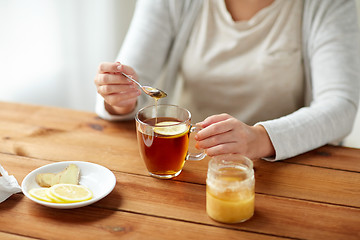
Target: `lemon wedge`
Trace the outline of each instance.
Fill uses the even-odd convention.
[[[92,198],[93,195],[91,191],[86,187],[81,185],[69,184],[57,184],[49,188],[49,195],[53,196],[55,199],[60,201],[63,203],[70,203],[86,201]]]
[[[47,202],[53,202],[53,200],[52,199],[48,197],[48,190],[50,189],[46,188],[34,188],[29,191],[30,196],[31,196],[39,200]]]
[[[177,136],[182,135],[188,132],[188,127],[186,124],[177,122],[175,121],[166,121],[158,123],[157,123],[155,127],[153,129],[155,133],[161,134],[167,136],[174,136],[179,137]]]

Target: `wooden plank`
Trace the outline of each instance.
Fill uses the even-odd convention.
[[[360,221],[360,209],[354,208],[337,206],[306,201],[277,197],[261,194],[256,194],[256,209],[254,217],[245,223],[230,225],[234,228],[283,236],[294,238],[309,239],[357,239],[359,231]],[[118,187],[111,193],[111,197],[105,199],[97,204],[103,207],[110,208],[118,208],[130,211],[173,218],[188,221],[192,221],[220,226],[227,226],[211,220],[206,214],[205,205],[205,186],[196,184],[186,183],[182,183],[174,181],[163,181],[151,178],[136,175],[117,173],[117,183]]]
[[[235,230],[209,226],[144,215],[98,208],[89,206],[77,209],[68,210],[54,209],[44,207],[34,203],[20,195],[13,195],[12,197],[0,205],[0,231],[10,232],[16,234],[26,235],[30,237],[44,239],[141,239],[162,239],[171,237],[173,239],[231,239],[280,239],[278,237]]]
[[[85,131],[90,130],[95,130],[104,133],[121,133],[128,128],[133,133],[135,129],[134,120],[118,122],[112,122],[100,119],[97,115],[91,112],[77,111],[69,109],[45,106],[38,106],[14,103],[0,102],[0,120],[10,123],[18,123],[34,129],[38,128],[42,129],[70,131],[75,130],[81,130]],[[11,129],[12,131],[16,131],[16,129]],[[118,127],[120,124],[121,128]]]
[[[26,237],[18,235],[17,234],[17,233],[12,234],[10,233],[4,232],[0,232],[0,239],[13,240],[25,240],[34,239],[32,238]]]
[[[199,194],[203,194],[208,158],[204,161],[187,163],[182,174],[173,181],[159,181],[163,186],[153,183],[151,195],[142,187],[145,182],[158,180],[146,176],[146,171],[137,149],[133,122],[112,123],[98,119],[94,114],[54,108],[40,107],[29,107],[25,105],[5,104],[5,109],[0,102],[0,152],[56,161],[71,160],[89,161],[101,164],[115,171],[118,180],[126,171],[140,176],[124,175],[139,178],[136,190],[143,190],[138,193],[131,190],[124,195],[128,199],[136,199],[129,202],[115,197],[116,201],[122,205],[115,205],[106,198],[94,206],[123,209],[147,214],[138,199],[154,198],[149,202],[155,205],[160,198],[163,204],[171,203],[167,210],[173,214],[175,219],[203,222],[202,217],[212,222],[204,213],[193,216],[199,205],[190,203],[201,201]],[[256,203],[256,214],[250,221],[240,225],[239,229],[257,232],[262,231],[268,234],[282,234],[282,236],[311,239],[339,238],[344,239],[359,238],[359,189],[358,156],[360,150],[327,146],[282,162],[274,163],[255,160],[257,198]],[[10,173],[13,172],[17,179],[23,178],[29,171],[50,162],[41,160],[1,154],[0,161]],[[163,187],[171,184],[171,191],[183,197],[173,199],[169,196],[162,194],[170,189]],[[343,205],[339,206],[299,200],[300,199]],[[181,209],[181,214],[174,210],[174,206]],[[165,209],[156,205],[155,209],[163,211]],[[184,182],[193,182],[198,184],[182,183]],[[169,213],[162,216],[168,217]],[[346,205],[354,207],[344,207]]]
[[[329,145],[322,147],[313,151],[306,153],[294,158],[287,159],[286,162],[288,162],[306,165],[323,167],[336,169],[340,169],[349,171],[360,172],[360,160],[359,162],[360,149],[341,147]]]
[[[255,170],[256,188],[256,192],[301,199],[344,205],[356,207],[360,207],[360,173],[329,169],[322,168],[303,165],[288,164],[283,162],[270,163],[259,160],[254,162]]]
[[[22,137],[29,141],[33,138],[39,138],[41,134],[36,134],[43,132],[47,137],[47,141],[52,134],[55,137],[62,134],[55,133],[67,133],[67,131],[75,131],[76,133],[69,134],[68,137],[76,135],[79,139],[83,133],[84,138],[90,136],[98,138],[97,147],[101,148],[119,156],[118,148],[123,151],[121,143],[116,144],[116,139],[122,139],[125,137],[127,141],[133,142],[134,149],[131,149],[131,155],[133,154],[133,150],[137,151],[134,121],[122,122],[111,122],[99,119],[94,113],[84,112],[52,107],[38,106],[4,102],[0,102],[0,139],[9,141],[0,150],[0,152],[14,153],[13,145],[11,142],[11,135],[15,134],[19,139],[15,139],[19,145],[17,147],[22,147],[26,148],[26,156],[38,158],[45,158],[49,155],[35,150],[33,146],[25,141],[22,146]],[[358,161],[359,149],[344,148],[340,148],[332,146],[326,146],[313,151],[285,161],[295,163],[309,165],[360,172],[360,162]],[[80,152],[74,151],[74,157]],[[132,156],[138,157],[140,155],[136,154]],[[93,133],[86,135],[89,131]]]
[[[360,215],[360,209],[356,208],[339,206],[273,196],[262,194],[256,194],[256,211],[254,217],[246,223],[231,225],[220,224],[208,218],[205,209],[205,185],[182,182],[178,180],[167,181],[155,179],[150,177],[119,172],[115,172],[117,183],[115,190],[107,197],[94,205],[101,208],[114,209],[167,218],[204,224],[243,230],[293,238],[312,239],[355,239],[359,237]],[[20,182],[28,171],[42,165],[47,161],[32,159],[28,161],[23,157],[20,162],[18,156],[7,156],[6,161],[2,161],[10,174],[14,174]],[[289,165],[297,167],[304,167],[306,166]],[[0,155],[0,159],[4,159],[4,155]],[[282,189],[286,189],[286,184]]]
[[[256,182],[256,192],[266,194],[321,202],[325,202],[356,207],[360,207],[360,173],[315,167],[304,165],[290,164],[282,162],[273,163],[260,160],[254,161]],[[105,148],[97,148],[94,146],[89,149],[84,145],[80,144],[81,139],[69,132],[66,136],[71,135],[60,141],[63,143],[56,143],[63,137],[59,136],[52,141],[39,138],[43,141],[39,142],[34,139],[28,142],[30,146],[23,144],[21,148],[21,153],[34,152],[38,151],[43,157],[46,151],[45,159],[49,159],[57,161],[70,160],[88,161],[97,163],[106,166],[111,170],[139,174],[147,176],[146,168],[136,149],[126,148],[126,138],[117,142],[123,142],[114,150],[105,150]],[[198,162],[190,162],[186,163],[184,170],[176,180],[181,181],[205,184],[208,158],[206,160]],[[96,138],[88,136],[86,139],[91,139],[87,142],[90,144],[92,140],[96,141]],[[8,159],[12,159],[12,163],[17,160],[5,155],[1,158]],[[32,169],[30,164],[27,169]],[[38,163],[45,164],[48,162]]]

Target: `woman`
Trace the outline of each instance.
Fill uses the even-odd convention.
[[[265,158],[269,160],[278,160],[288,158],[313,149],[328,143],[339,141],[351,131],[358,104],[359,94],[359,32],[354,1],[289,0],[204,0],[195,1],[139,0],[136,9],[131,26],[118,57],[118,63],[101,63],[95,81],[99,93],[96,111],[101,117],[111,120],[120,120],[133,118],[136,111],[145,105],[151,104],[150,98],[140,94],[140,90],[119,73],[124,72],[149,85],[159,87],[170,95],[165,101],[187,107],[203,129],[195,136],[199,147],[205,149],[209,156],[231,153],[240,153],[251,158]]]

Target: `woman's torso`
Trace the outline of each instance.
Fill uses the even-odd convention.
[[[276,118],[286,115],[302,107],[304,103],[304,86],[301,45],[302,0],[289,1],[285,0],[277,0],[272,4],[260,11],[248,21],[234,22],[225,5],[224,1],[212,0],[205,0],[203,6],[195,23],[183,59],[181,69],[181,75],[184,82],[183,94],[179,104],[186,107],[192,112],[194,122],[201,121],[207,116],[225,112],[249,124],[253,124],[257,122]]]

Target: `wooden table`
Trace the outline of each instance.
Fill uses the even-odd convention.
[[[159,180],[148,176],[144,164],[139,156],[136,139],[134,122],[110,122],[102,120],[92,113],[49,107],[0,102],[0,164],[21,183],[24,177],[31,171],[41,166],[58,161],[88,161],[108,167],[115,174],[117,181],[115,189],[105,198],[90,206],[71,210],[52,209],[37,204],[28,199],[21,193],[12,195],[9,199],[0,204],[0,239],[28,239],[32,238],[51,239],[146,239],[323,239],[360,239],[360,150],[340,147],[326,146],[294,158],[279,162],[273,163],[255,159],[256,195],[255,216],[245,223],[230,225],[215,222],[208,217],[205,210],[205,184],[208,159],[198,162],[188,162],[180,176],[172,180]]]

